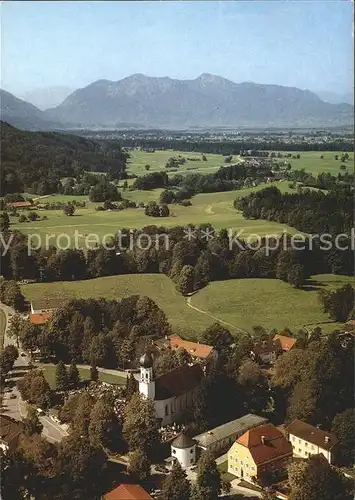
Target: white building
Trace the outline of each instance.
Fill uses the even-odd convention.
[[[171,447],[171,456],[177,460],[180,464],[182,468],[190,467],[195,465],[196,461],[196,445],[195,441],[186,435],[182,433],[172,442]]]
[[[185,364],[157,378],[154,377],[153,368],[153,359],[150,354],[146,353],[140,359],[140,367],[139,390],[141,394],[148,398],[152,399],[158,419],[160,419],[162,426],[176,422],[179,422],[188,408],[192,407],[196,397],[196,393],[199,386],[204,375],[203,369],[200,364],[195,364],[191,366]]]
[[[307,458],[311,455],[322,454],[331,465],[333,461],[334,450],[338,442],[337,437],[332,433],[320,429],[300,420],[296,419],[286,428],[287,436],[292,445],[294,455],[304,458]]]

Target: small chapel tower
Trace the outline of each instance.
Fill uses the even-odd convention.
[[[140,375],[139,388],[139,392],[147,398],[151,398],[154,402],[155,396],[155,382],[153,379],[153,360],[151,354],[146,353],[141,356],[139,361],[140,365]]]

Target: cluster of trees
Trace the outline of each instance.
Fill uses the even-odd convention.
[[[235,200],[234,207],[240,210],[245,218],[266,219],[288,224],[304,232],[321,234],[328,233],[336,235],[343,233],[350,234],[353,223],[353,190],[348,186],[326,193],[308,190],[295,194],[281,193],[276,187],[272,186],[251,194],[243,198]]]
[[[238,155],[251,150],[252,156],[257,156],[257,151],[267,151],[271,152],[280,151],[288,152],[319,151],[342,151],[346,152],[354,150],[353,139],[349,134],[342,137],[334,137],[333,140],[326,141],[317,141],[308,142],[301,139],[303,138],[289,140],[289,138],[276,133],[271,137],[260,138],[260,134],[256,134],[255,138],[228,140],[208,140],[208,137],[201,135],[197,136],[195,140],[180,139],[176,133],[176,138],[162,139],[156,139],[141,137],[132,139],[130,138],[120,138],[120,143],[122,147],[131,148],[143,147],[144,149],[149,148],[160,150],[177,150],[188,152],[206,153],[225,155]]]
[[[37,406],[43,409],[49,408],[51,406],[53,399],[53,395],[52,391],[41,370],[30,370],[25,373],[24,377],[18,380],[17,385],[23,399],[29,403]]]
[[[180,155],[176,158],[176,157],[170,157],[166,163],[165,168],[171,169],[172,168],[177,168],[181,165],[185,164],[187,160]]]
[[[21,131],[5,123],[1,123],[1,160],[2,164],[1,175],[1,195],[8,193],[17,193],[26,191],[40,195],[63,191],[63,187],[60,181],[61,177],[79,177],[86,171],[106,172],[112,179],[120,179],[125,177],[127,154],[123,152],[115,141],[106,141],[98,142],[77,136],[48,132],[33,132]],[[67,193],[69,194],[81,194],[79,191]]]
[[[20,288],[20,287],[16,281],[0,278],[0,301],[9,306],[14,308],[15,310],[22,311],[24,310],[25,300]]]
[[[319,297],[322,303],[324,312],[328,313],[331,319],[338,322],[344,322],[347,320],[355,319],[354,296],[354,288],[349,284],[347,284],[334,291],[320,290],[319,293]]]
[[[73,300],[65,307],[56,311],[52,319],[47,325],[40,327],[24,321],[20,326],[18,336],[24,348],[29,350],[40,349],[43,356],[54,354],[56,359],[68,363],[89,363],[92,367],[101,366],[109,368],[116,368],[137,360],[143,351],[150,338],[158,338],[170,333],[170,327],[163,312],[150,298],[142,296],[132,296],[118,301],[108,301],[103,299]],[[62,380],[59,386],[64,390],[69,388],[77,379],[75,367],[71,367],[67,376],[65,367],[59,365]]]
[[[146,215],[154,217],[167,217],[170,215],[170,211],[167,205],[163,204],[159,206],[155,201],[150,201],[145,207],[145,215]]]
[[[122,194],[118,191],[117,187],[112,184],[105,176],[99,176],[99,181],[95,185],[91,187],[89,194],[90,201],[95,202],[103,202],[107,200],[112,202],[117,201],[122,201]]]
[[[12,345],[8,345],[0,351],[0,384],[3,384],[7,375],[12,369],[15,361],[18,357],[19,353],[16,347]]]
[[[204,193],[225,191],[229,191],[243,187],[246,179],[255,180],[259,183],[268,177],[273,177],[272,168],[272,162],[264,160],[260,166],[251,168],[246,163],[220,167],[216,173],[208,174],[194,174],[182,175],[178,174],[168,178],[167,172],[153,172],[140,177],[136,178],[132,188],[137,189],[148,190],[158,188],[163,188],[174,191],[173,196],[173,201],[179,201],[189,198],[198,193]]]
[[[2,260],[2,273],[7,280],[34,279],[45,281],[57,281],[78,280],[102,276],[139,273],[164,273],[172,279],[181,293],[185,294],[201,288],[211,281],[238,278],[277,278],[288,282],[299,288],[310,275],[329,273],[351,275],[353,270],[353,259],[349,240],[348,250],[333,248],[325,251],[318,240],[304,242],[304,249],[292,250],[289,236],[285,235],[279,240],[268,240],[268,248],[265,241],[260,241],[260,248],[253,249],[240,239],[232,239],[226,230],[222,230],[217,234],[212,226],[207,224],[199,226],[188,226],[197,238],[188,241],[186,237],[186,228],[180,227],[169,228],[153,226],[148,226],[133,233],[126,229],[112,240],[112,250],[102,247],[89,250],[85,253],[78,249],[58,250],[54,247],[29,251],[27,239],[20,232],[4,233],[0,245],[4,250]],[[3,302],[13,305],[17,300],[20,304],[23,299],[16,284],[2,281],[0,285],[0,296],[4,297]],[[151,245],[147,249],[143,241],[140,235],[148,235],[151,239]],[[209,241],[203,238],[202,230],[208,231],[215,236]],[[10,288],[6,294],[4,288]]]

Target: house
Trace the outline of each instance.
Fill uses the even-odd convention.
[[[320,429],[300,420],[296,419],[286,428],[286,434],[292,445],[294,455],[300,457],[307,458],[311,455],[316,454],[322,454],[331,465],[333,461],[334,451],[336,448],[338,441],[337,437],[332,433]]]
[[[30,209],[28,208],[32,207],[32,203],[28,201],[20,201],[16,202],[10,202],[6,203],[6,208],[12,208],[20,210],[23,209]]]
[[[266,473],[276,472],[283,469],[293,454],[291,443],[286,438],[283,433],[272,424],[268,423],[251,429],[246,432],[235,441],[228,453],[228,472],[238,477],[251,482],[262,480]]]
[[[155,342],[155,346],[159,349],[168,349],[177,350],[181,348],[185,349],[191,356],[195,361],[208,361],[217,357],[217,351],[211,346],[206,344],[202,344],[189,341],[182,339],[179,335],[175,335],[168,336],[164,339],[159,340]]]
[[[223,454],[231,445],[235,440],[248,430],[252,428],[268,422],[268,419],[252,414],[247,414],[242,417],[219,426],[199,435],[194,438],[199,448],[203,451],[210,451],[216,454]]]
[[[279,342],[281,346],[281,348],[283,352],[287,352],[291,350],[295,345],[297,340],[294,338],[290,337],[280,334],[276,334],[273,338],[273,340]]]
[[[121,484],[109,492],[102,496],[102,500],[153,500],[151,496],[138,484]]]
[[[0,414],[0,447],[5,453],[8,451],[14,451],[17,447],[21,433],[22,435],[23,428],[23,424],[6,415]]]
[[[52,313],[58,309],[63,307],[67,304],[67,300],[52,298],[44,298],[42,299],[37,299],[31,302],[31,314],[37,314]]]
[[[269,340],[255,342],[252,349],[251,354],[252,360],[259,361],[264,364],[270,364],[275,362],[277,358],[282,352],[281,343],[277,340],[273,340],[269,339]]]
[[[145,353],[140,359],[140,366],[139,389],[140,393],[153,401],[157,417],[161,422],[162,426],[176,422],[182,419],[187,409],[192,407],[196,398],[197,390],[204,375],[204,370],[200,364],[189,365],[185,364],[174,369],[156,378],[153,373],[153,359],[151,354]]]
[[[45,324],[50,320],[52,316],[52,312],[35,313],[34,315],[31,311],[30,316],[30,320],[33,325],[38,325],[40,326]]]

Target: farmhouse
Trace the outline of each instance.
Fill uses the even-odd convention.
[[[199,448],[203,451],[209,451],[222,454],[226,450],[227,450],[234,441],[246,431],[252,428],[268,422],[268,419],[252,414],[247,414],[242,417],[224,424],[199,435],[194,438]]]
[[[37,300],[31,302],[30,320],[32,324],[37,325],[43,325],[47,323],[51,319],[53,312],[62,307],[64,307],[67,301],[59,299],[43,299]]]
[[[181,348],[185,349],[191,356],[194,360],[199,361],[209,361],[217,357],[217,351],[211,346],[206,344],[202,344],[189,341],[183,339],[178,335],[172,335],[168,336],[164,339],[159,340],[155,342],[155,346],[160,350],[167,349],[177,350]]]
[[[260,361],[262,363],[267,364],[274,363],[279,355],[283,352],[279,341],[271,340],[272,339],[264,341],[258,341],[254,343],[251,353],[251,357],[256,361]]]
[[[288,438],[292,445],[294,455],[299,456],[303,458],[307,458],[311,455],[316,454],[322,454],[331,465],[333,459],[334,451],[338,442],[338,440],[336,436],[330,432],[324,431],[300,420],[296,419],[286,428],[286,431]]]
[[[19,422],[8,416],[1,414],[0,417],[0,448],[4,452],[10,451],[14,451],[17,447],[19,440],[19,438],[23,430],[23,426],[21,422]]]
[[[161,422],[162,426],[180,421],[186,410],[193,406],[198,388],[204,375],[204,372],[200,364],[195,364],[191,366],[185,364],[162,375],[155,379],[153,373],[153,359],[150,354],[146,353],[140,358],[140,369],[139,390],[141,394],[153,401],[157,417]]]
[[[115,488],[104,495],[103,494],[102,500],[153,500],[151,496],[138,484],[121,484]]]
[[[288,461],[292,456],[292,447],[281,431],[270,423],[249,430],[237,439],[228,452],[228,472],[238,477],[246,479],[248,481],[263,480],[264,474],[277,471],[283,469]]]

